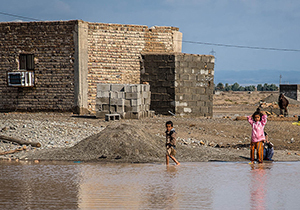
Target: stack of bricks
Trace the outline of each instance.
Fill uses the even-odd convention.
[[[97,84],[96,112],[96,118],[105,118],[105,114],[120,114],[123,119],[138,119],[146,117],[150,117],[154,115],[154,111],[150,111],[151,94],[150,89],[150,85],[146,84]]]

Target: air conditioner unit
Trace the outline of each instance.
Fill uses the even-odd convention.
[[[13,71],[11,72],[7,72],[7,82],[8,86],[17,87],[33,87],[34,85],[34,72],[32,71]]]

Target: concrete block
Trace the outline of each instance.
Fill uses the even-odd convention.
[[[125,92],[119,92],[117,93],[118,95],[119,100],[120,99],[124,99],[125,97]]]
[[[158,87],[157,90],[158,93],[167,93],[167,88],[165,87]]]
[[[130,88],[132,93],[134,93],[138,92],[138,90],[137,86],[133,85],[132,84],[131,88]]]
[[[148,92],[149,90],[150,92],[150,85],[145,85],[145,87],[144,91]]]
[[[102,111],[102,104],[96,104],[95,106],[95,110],[98,111]]]
[[[118,92],[112,91],[110,93],[110,97],[111,99],[116,98],[117,100],[118,96]]]
[[[198,94],[193,94],[192,96],[192,100],[195,101],[197,101],[201,100],[201,96]]]
[[[99,91],[103,91],[101,92],[105,91],[106,91],[106,92],[111,90],[111,84],[104,84],[101,83],[97,84],[97,93]]]
[[[131,106],[136,106],[141,105],[141,99],[140,98],[138,99],[131,99]]]
[[[117,111],[117,105],[110,105],[110,113],[116,113]]]
[[[201,95],[205,94],[205,88],[203,87],[197,87],[196,89],[196,93]]]
[[[109,104],[109,97],[102,97],[100,98],[96,98],[96,104]]]
[[[110,110],[110,105],[108,104],[103,104],[102,107],[102,111],[106,111],[109,112]]]
[[[198,101],[196,102],[198,107],[200,107],[205,106],[205,102],[201,101]]]
[[[137,92],[142,92],[143,90],[143,88],[142,84],[138,84],[137,86],[136,84]]]
[[[131,105],[131,100],[129,99],[125,99],[124,104],[126,106],[130,107]]]
[[[106,114],[105,117],[105,121],[113,121],[120,120],[120,114]]]
[[[125,106],[124,109],[125,112],[131,112],[132,110],[132,106]]]
[[[163,81],[161,86],[169,88],[173,86],[174,86],[174,81]]]
[[[148,92],[142,92],[142,98],[147,98],[151,97],[150,93]]]
[[[110,101],[110,105],[124,106],[125,104],[125,99],[119,98],[111,98]]]
[[[126,112],[121,112],[123,113],[119,113],[122,119],[127,119],[126,116]]]
[[[147,113],[147,117],[154,117],[155,115],[155,111],[151,110],[150,110],[145,113]]]
[[[105,118],[105,115],[110,113],[108,112],[110,111],[96,111],[96,118]]]
[[[119,105],[115,108],[117,108],[116,112],[118,113],[122,113],[125,112],[125,106],[121,106]]]
[[[131,85],[130,84],[126,84],[124,87],[124,92],[129,92],[127,93],[131,92]]]
[[[130,114],[130,119],[140,119],[142,117],[142,113],[140,112],[129,112]]]
[[[185,101],[192,101],[192,95],[188,94],[186,94],[183,96],[184,100]]]
[[[208,107],[201,107],[201,113],[208,113]]]
[[[183,86],[186,87],[194,87],[192,82],[188,80],[184,80],[183,82]]]
[[[208,101],[209,98],[208,95],[201,95],[200,98],[201,101]]]
[[[197,107],[197,101],[190,101],[189,103],[188,101],[188,106],[193,107]]]
[[[111,87],[111,91],[120,92],[124,92],[125,90],[125,85],[123,84],[112,84]]]
[[[194,68],[198,66],[198,62],[192,61],[193,62],[189,62],[189,67]]]
[[[140,106],[134,106],[130,108],[132,108],[132,112],[138,112],[142,111],[142,110],[141,106],[143,105],[138,105]]]
[[[148,105],[150,105],[151,101],[150,98],[144,98],[146,99],[142,99],[144,100],[143,104]]]
[[[110,91],[97,91],[97,97],[96,95],[97,98],[110,97]]]
[[[125,95],[125,99],[137,99],[141,98],[142,94],[141,96],[141,93],[137,92],[127,93],[126,91]]]
[[[146,111],[146,105],[144,104],[142,104],[141,107],[142,110],[145,111]]]

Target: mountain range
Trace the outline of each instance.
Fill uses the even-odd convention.
[[[230,86],[231,85],[237,82],[240,86],[244,86],[262,84],[262,85],[266,83],[269,84],[274,84],[278,86],[281,80],[281,85],[282,84],[300,84],[300,70],[298,71],[280,70],[242,70],[238,71],[224,70],[215,70],[214,75],[214,82],[216,86],[218,83],[222,83],[225,85],[227,82]],[[280,78],[281,75],[281,79]]]

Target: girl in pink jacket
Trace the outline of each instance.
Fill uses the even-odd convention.
[[[255,148],[257,151],[258,162],[261,163],[263,162],[263,149],[264,151],[263,143],[265,140],[264,128],[267,121],[267,116],[266,114],[259,111],[256,111],[251,117],[251,115],[247,117],[248,121],[251,125],[252,127],[252,131],[250,147],[250,158],[252,163],[254,162],[255,152]]]

